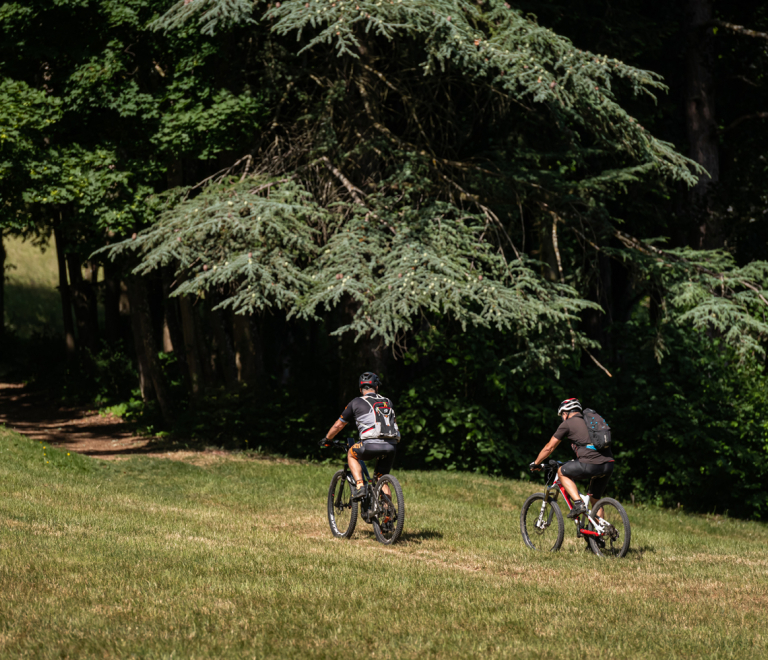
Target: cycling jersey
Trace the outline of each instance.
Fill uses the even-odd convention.
[[[354,420],[357,425],[361,440],[376,438],[383,438],[395,443],[399,441],[400,435],[391,401],[387,398],[376,394],[369,394],[354,398],[345,408],[340,418],[344,423],[349,423]]]
[[[614,462],[614,458],[609,447],[599,451],[592,449],[587,446],[590,442],[589,433],[583,417],[580,413],[563,421],[554,433],[555,438],[562,440],[567,436],[572,442],[572,447],[580,462],[599,465]]]

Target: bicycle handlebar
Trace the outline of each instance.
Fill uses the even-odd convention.
[[[535,464],[537,468],[544,469],[557,469],[564,463],[552,459],[547,462],[539,464]]]
[[[346,450],[348,446],[346,441],[337,439],[333,439],[335,440],[331,440],[325,445],[321,448],[338,447],[342,447]]]

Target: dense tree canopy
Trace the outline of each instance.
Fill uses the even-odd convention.
[[[745,478],[751,512],[766,512],[766,498],[752,491],[744,467],[765,454],[767,437],[761,413],[768,306],[764,166],[759,146],[766,137],[746,129],[764,120],[765,15],[738,2],[721,16],[707,0],[690,0],[654,8],[585,0],[575,4],[450,0],[304,0],[60,1],[2,4],[1,170],[2,224],[6,231],[56,232],[64,316],[75,314],[70,343],[97,353],[97,338],[132,338],[143,399],[179,426],[203,409],[233,422],[237,438],[256,433],[248,412],[285,431],[263,432],[263,445],[283,449],[282,439],[311,432],[350,393],[354,374],[368,367],[383,372],[412,434],[406,450],[410,463],[515,474],[552,424],[542,410],[572,392],[614,411],[622,453],[620,488],[665,501],[682,496],[709,506],[698,471],[733,490]],[[691,424],[702,426],[692,440],[708,448],[683,481],[671,478],[665,463],[684,453]],[[319,388],[313,415],[296,407],[292,393],[307,387]],[[130,329],[119,317],[121,295],[131,304]],[[642,416],[635,401],[658,401],[658,412]],[[95,312],[99,299],[105,307],[103,332]],[[689,381],[709,372],[706,387]]]

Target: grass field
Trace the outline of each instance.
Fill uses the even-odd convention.
[[[10,267],[6,275],[5,292],[6,296],[4,313],[6,327],[17,335],[26,338],[34,334],[42,335],[61,334],[63,330],[60,296],[57,289],[58,285],[57,259],[53,240],[40,246],[19,238],[8,237],[4,239],[7,254],[6,266]]]
[[[335,467],[255,457],[192,455],[184,462],[148,457],[108,463],[56,450],[0,427],[0,589],[0,656],[45,658],[118,657],[163,658],[372,657],[411,658],[755,658],[768,656],[768,526],[719,517],[701,517],[651,508],[628,508],[633,527],[633,549],[623,561],[602,560],[583,550],[569,526],[562,552],[540,555],[524,548],[518,527],[520,505],[536,484],[452,473],[397,472],[405,491],[407,514],[403,541],[390,549],[379,545],[364,522],[350,542],[332,539],[325,517],[326,489]]]

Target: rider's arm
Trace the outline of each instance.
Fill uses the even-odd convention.
[[[556,447],[560,444],[561,440],[553,436],[550,440],[540,452],[535,462],[536,464],[540,464],[552,454]]]
[[[344,420],[340,418],[341,419],[337,420],[326,435],[326,439],[332,439],[341,431],[342,431],[347,424]]]

